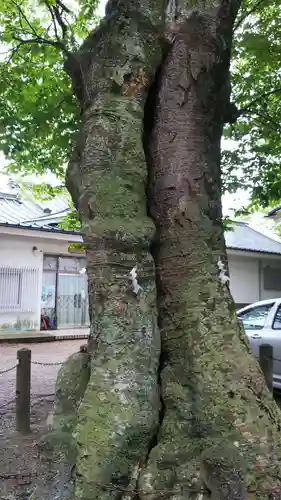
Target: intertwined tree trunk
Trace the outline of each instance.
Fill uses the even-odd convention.
[[[58,380],[54,428],[49,437],[53,455],[63,462],[64,485],[60,491],[61,497],[87,500],[136,497],[142,500],[202,498],[244,500],[254,491],[257,499],[280,498],[279,432],[281,420],[257,363],[249,353],[245,336],[238,325],[228,288],[227,267],[221,216],[220,183],[220,142],[223,125],[227,119],[229,98],[229,68],[233,24],[240,0],[179,1],[166,5],[165,0],[110,0],[105,18],[67,65],[82,112],[81,129],[67,175],[67,186],[79,208],[87,243],[91,329],[87,355],[81,353],[67,362]],[[57,491],[57,477],[49,491]]]

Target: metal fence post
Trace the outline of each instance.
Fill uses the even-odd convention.
[[[268,344],[263,344],[259,346],[259,360],[261,368],[263,372],[268,389],[272,392],[273,392],[273,346]]]
[[[30,398],[31,376],[31,350],[29,349],[23,348],[17,351],[17,357],[18,361],[16,375],[16,430],[22,433],[26,433],[30,432]]]

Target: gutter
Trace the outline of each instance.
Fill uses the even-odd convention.
[[[67,234],[72,235],[83,236],[83,233],[79,231],[73,231],[48,227],[37,227],[24,225],[20,224],[4,223],[0,223],[0,227],[4,227],[18,229],[24,230],[24,229],[42,232],[46,232],[58,234]]]
[[[232,246],[226,246],[227,250],[232,250],[244,252],[251,253],[257,253],[267,255],[275,255],[281,257],[281,250],[280,253],[276,252],[272,252],[261,250],[244,248]]]

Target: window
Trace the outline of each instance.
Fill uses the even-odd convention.
[[[246,311],[243,313],[239,314],[239,319],[242,320],[244,327],[246,330],[253,329],[261,329],[263,328],[267,318],[268,314],[271,309],[273,305],[273,303],[269,303],[269,304],[258,306]]]
[[[0,268],[0,311],[8,311],[20,309],[21,303],[22,276],[22,273],[20,269],[5,267],[7,268]]]
[[[281,329],[281,305],[279,305],[277,312],[274,319],[273,325],[273,329]]]
[[[264,285],[264,289],[267,290],[272,290],[281,291],[281,269],[280,267],[274,268],[270,266],[266,266],[263,270]]]
[[[76,273],[81,271],[86,265],[86,261],[84,258],[66,257],[60,257],[59,260],[59,271],[62,272],[74,272]]]
[[[6,266],[0,267],[0,313],[15,312],[34,312],[36,308],[38,293],[38,268],[31,268],[23,267],[19,268]]]
[[[57,257],[47,256],[44,255],[43,260],[43,269],[48,271],[53,270],[51,271],[56,271],[57,267]]]

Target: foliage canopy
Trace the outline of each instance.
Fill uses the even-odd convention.
[[[79,122],[79,109],[73,96],[70,81],[63,68],[64,59],[67,54],[76,50],[82,40],[97,22],[95,1],[81,0],[72,4],[58,0],[20,0],[1,0],[0,42],[2,46],[0,72],[0,147],[8,161],[10,171],[42,174],[50,171],[63,180],[65,167],[71,148],[72,139]],[[253,204],[267,206],[281,199],[280,138],[281,101],[281,0],[244,0],[235,28],[232,69],[232,98],[238,109],[236,122],[225,126],[224,136],[235,141],[233,149],[223,151],[223,172],[224,190],[232,192],[241,187],[251,189]]]

